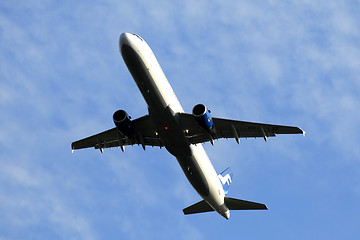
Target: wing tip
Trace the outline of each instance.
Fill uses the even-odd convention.
[[[74,145],[74,141],[73,143],[72,141],[71,148],[72,153],[74,153],[75,149]]]
[[[305,138],[306,135],[306,131],[305,131],[301,129],[300,129],[302,132],[302,134]]]

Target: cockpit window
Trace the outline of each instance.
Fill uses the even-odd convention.
[[[142,42],[143,40],[139,35],[135,34],[132,35],[134,35],[140,39]]]

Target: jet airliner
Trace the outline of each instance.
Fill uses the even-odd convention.
[[[228,220],[230,216],[230,210],[267,210],[267,205],[233,198],[227,196],[229,186],[232,181],[232,172],[229,167],[218,175],[201,143],[209,142],[214,145],[214,140],[225,138],[234,138],[238,144],[240,138],[264,138],[265,142],[269,137],[273,137],[277,134],[304,134],[305,132],[297,127],[267,124],[232,120],[212,117],[207,107],[203,104],[198,104],[193,107],[191,114],[185,113],[156,58],[154,54],[146,42],[138,35],[130,33],[123,33],[120,37],[119,45],[121,54],[125,63],[148,106],[148,114],[139,118],[132,120],[124,110],[118,110],[113,114],[114,128],[86,138],[73,142],[71,146],[73,150],[92,147],[103,152],[103,148],[120,147],[123,152],[127,145],[141,145],[144,150],[148,146],[165,147],[177,160],[189,182],[201,197],[201,201],[183,209],[184,214],[191,214],[215,211]]]

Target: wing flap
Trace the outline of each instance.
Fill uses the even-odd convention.
[[[103,148],[120,146],[119,142],[119,138],[121,138],[123,145],[131,145],[132,143],[130,139],[124,136],[121,136],[117,129],[113,128],[108,130],[80,140],[73,142],[71,146],[73,150],[86,148],[93,147],[97,149],[101,147]]]
[[[241,121],[218,118],[212,118],[214,125],[213,131],[208,131],[202,128],[196,121],[192,114],[180,113],[178,114],[180,122],[187,133],[186,136],[190,143],[195,144],[211,141],[215,139],[224,138],[255,138],[262,137],[266,139],[269,137],[273,137],[277,134],[304,134],[304,131],[297,127],[289,126],[268,124],[252,122]]]
[[[303,130],[297,127],[281,125],[266,124],[262,123],[251,122],[231,120],[218,118],[213,118],[213,122],[218,132],[219,130],[222,134],[230,136],[233,135],[233,131],[232,127],[234,127],[238,133],[239,137],[263,137],[263,130],[267,136],[275,136],[275,134],[303,134]]]
[[[149,146],[163,146],[161,139],[156,135],[156,131],[154,126],[149,116],[147,115],[140,118],[136,119],[132,121],[134,128],[135,133],[134,138],[131,139],[119,132],[116,127],[86,138],[76,141],[71,144],[72,150],[94,147],[96,149],[110,148],[114,147],[131,145],[138,144],[143,144]]]

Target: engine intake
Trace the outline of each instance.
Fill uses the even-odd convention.
[[[124,110],[117,110],[113,115],[113,120],[116,127],[121,133],[128,137],[131,137],[133,134],[133,130],[132,123],[129,116],[128,115]]]
[[[210,112],[206,107],[206,106],[202,104],[199,104],[195,105],[192,111],[192,113],[194,117],[200,126],[206,130],[210,130],[213,126],[213,123]]]

